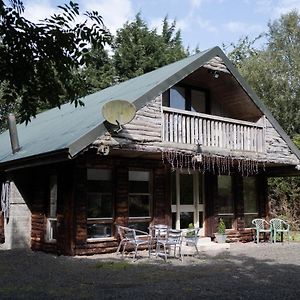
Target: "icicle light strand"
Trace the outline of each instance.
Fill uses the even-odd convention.
[[[173,172],[176,169],[181,169],[179,170],[187,169],[189,173],[192,170],[197,170],[202,173],[209,172],[216,174],[226,174],[230,175],[231,171],[236,166],[239,173],[243,176],[249,176],[257,174],[259,172],[258,161],[253,159],[246,158],[242,158],[238,159],[231,156],[223,157],[218,156],[209,154],[205,154],[185,153],[181,151],[169,150],[163,150],[162,153],[162,160],[164,164],[170,164]],[[265,165],[263,162],[263,170],[265,169]]]

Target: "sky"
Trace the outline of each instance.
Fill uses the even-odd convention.
[[[113,34],[127,21],[133,20],[136,14],[140,11],[142,17],[147,23],[150,28],[156,28],[160,31],[163,18],[167,15],[170,21],[176,20],[177,28],[181,30],[183,43],[185,47],[189,47],[192,51],[197,46],[202,50],[223,45],[228,46],[232,43],[237,43],[240,38],[247,35],[251,38],[254,38],[260,34],[267,31],[268,23],[277,19],[283,14],[296,9],[300,14],[300,0],[80,0],[76,1],[72,2],[78,2],[81,11],[92,10],[97,10],[103,18],[104,23]],[[40,20],[57,11],[57,5],[61,5],[70,1],[66,0],[23,0],[25,7],[25,17],[33,21]]]

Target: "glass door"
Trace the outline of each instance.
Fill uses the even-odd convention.
[[[195,227],[203,227],[203,210],[204,212],[202,189],[202,175],[198,172],[190,172],[177,170],[172,175],[172,227],[177,229],[181,229],[188,228],[189,224],[193,223]]]

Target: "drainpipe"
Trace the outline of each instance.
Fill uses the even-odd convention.
[[[11,112],[8,116],[8,125],[10,137],[11,145],[12,149],[12,153],[14,154],[20,150],[20,148],[18,136],[16,124],[16,119],[14,114],[12,113]]]

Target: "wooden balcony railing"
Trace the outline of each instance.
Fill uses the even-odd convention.
[[[205,147],[209,147],[235,151],[247,151],[263,153],[265,150],[265,133],[264,126],[256,123],[228,118],[181,110],[167,107],[163,107],[163,141],[167,142],[185,144],[198,144],[198,142]]]

